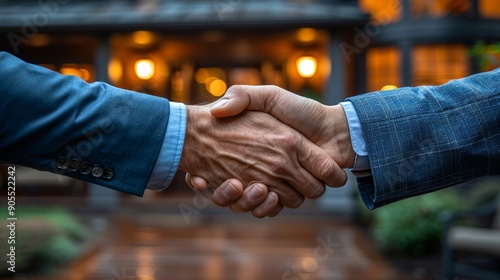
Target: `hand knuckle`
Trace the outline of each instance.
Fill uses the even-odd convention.
[[[312,199],[321,197],[326,191],[326,187],[323,185],[319,186],[317,186],[313,187],[311,192],[308,197],[308,198],[312,198]]]
[[[333,163],[331,158],[325,156],[323,157],[322,157],[316,161],[318,165],[317,168],[321,177],[322,178],[329,178],[333,175],[335,171],[335,167]]]
[[[299,134],[298,133],[294,133],[290,131],[287,132],[283,134],[283,143],[286,149],[289,150],[298,148],[300,144],[301,140],[301,138]]]
[[[303,204],[304,200],[305,200],[304,197],[299,197],[301,198],[297,198],[297,200],[292,203],[291,203],[289,207],[293,209],[295,209],[299,207]]]
[[[270,92],[274,95],[279,94],[281,90],[281,88],[275,85],[270,85]]]
[[[232,91],[237,92],[243,89],[243,85],[233,85],[229,87],[227,91]]]
[[[287,160],[283,158],[279,157],[274,159],[274,164],[273,162],[272,168],[274,172],[274,174],[279,175],[288,173],[290,168],[289,169],[289,164]]]

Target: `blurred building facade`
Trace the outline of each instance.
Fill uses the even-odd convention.
[[[368,16],[358,9],[357,1],[245,1],[239,0],[183,1],[131,0],[85,1],[78,0],[16,1],[2,0],[0,4],[0,32],[4,32],[1,49],[13,52],[20,57],[64,74],[77,75],[90,82],[95,80],[106,81],[123,88],[132,89],[188,103],[196,103],[214,100],[230,85],[239,83],[252,84],[275,84],[297,92],[306,91],[319,98],[327,91],[329,79],[338,77],[332,75],[331,59],[342,54],[335,45],[347,39],[354,26],[362,24],[368,20]],[[341,99],[343,95],[344,80],[339,79],[332,88]],[[346,72],[340,65],[338,71]],[[336,57],[337,62],[343,57]]]
[[[119,87],[164,97],[171,100],[191,104],[216,100],[232,84],[274,84],[329,104],[335,104],[348,96],[381,89],[384,85],[411,86],[426,84],[441,84],[451,79],[462,77],[483,70],[470,52],[480,42],[484,42],[483,56],[495,58],[499,55],[488,49],[490,43],[500,42],[500,5],[494,0],[323,0],[269,0],[265,1],[227,0],[200,1],[148,0],[0,0],[0,50],[8,51],[27,61],[38,64],[63,74],[76,75],[87,81],[105,81]],[[494,59],[488,59],[486,68],[498,67]],[[181,185],[182,178],[175,181]]]
[[[497,51],[488,48],[489,44],[500,43],[500,5],[495,0],[390,0],[386,1],[366,0],[359,0],[361,10],[371,13],[371,21],[384,27],[370,39],[370,44],[366,51],[360,53],[366,72],[361,71],[366,77],[360,79],[367,82],[359,84],[361,92],[378,90],[385,85],[408,86],[443,84],[449,80],[458,78],[482,71],[499,67]],[[480,65],[476,55],[489,57],[487,65]],[[484,42],[484,47],[477,55],[473,50],[480,42]],[[369,28],[370,24],[365,27]]]
[[[368,15],[359,9],[357,1],[340,0],[336,1],[251,1],[235,0],[189,1],[116,0],[100,1],[64,0],[20,1],[0,0],[0,49],[10,52],[29,62],[38,64],[63,74],[78,76],[89,82],[104,81],[119,87],[164,97],[170,100],[191,104],[214,101],[232,84],[274,84],[325,102],[333,104],[342,100],[347,92],[354,95],[355,63],[345,64],[342,51],[337,47],[340,42],[352,42],[353,27],[365,24],[369,19]],[[91,197],[91,203],[113,195],[100,188],[89,188],[90,192],[82,195]],[[183,183],[182,176],[178,176],[167,192],[188,190]]]

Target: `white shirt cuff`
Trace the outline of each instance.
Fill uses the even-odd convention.
[[[351,102],[350,101],[340,102],[340,104],[344,110],[348,123],[353,149],[356,154],[355,162],[353,168],[349,169],[357,176],[362,176],[369,175],[370,168],[371,169],[365,140],[359,119],[359,118]]]
[[[176,173],[182,153],[185,135],[186,125],[186,107],[183,103],[170,102],[170,114],[165,135],[159,155],[157,159],[146,189],[159,191],[165,189],[170,184]]]

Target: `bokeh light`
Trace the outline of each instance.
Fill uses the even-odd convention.
[[[317,59],[311,56],[304,56],[298,58],[296,63],[298,72],[301,77],[307,78],[311,77],[316,73],[317,67]]]
[[[155,71],[155,64],[152,60],[146,59],[140,59],[135,62],[135,72],[137,76],[138,77],[143,80],[147,80],[151,79],[154,75]]]

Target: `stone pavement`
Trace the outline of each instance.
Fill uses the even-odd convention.
[[[345,220],[336,220],[326,216],[305,215],[285,216],[271,219],[256,219],[244,214],[236,215],[215,215],[191,217],[188,224],[179,213],[170,213],[128,214],[122,213],[110,216],[108,224],[98,219],[93,221],[101,224],[102,232],[96,233],[98,245],[91,254],[51,275],[36,278],[30,277],[25,279],[106,280],[146,280],[169,279],[231,280],[235,279],[248,280],[287,280],[352,279],[379,280],[401,279],[392,266],[378,253],[355,225]]]

